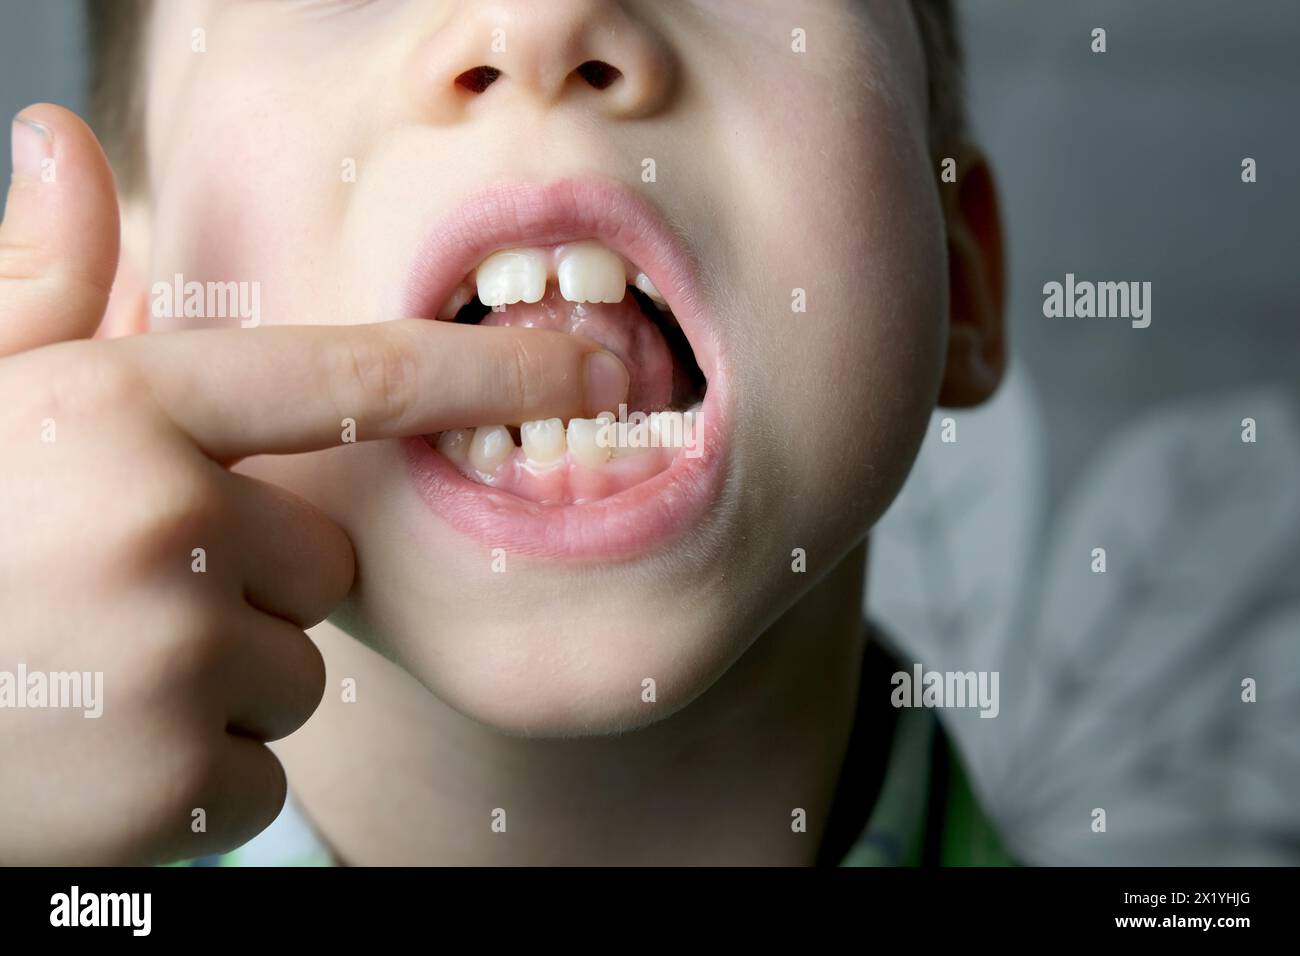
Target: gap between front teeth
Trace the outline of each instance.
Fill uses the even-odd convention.
[[[437,314],[439,319],[451,319],[476,293],[480,301],[489,308],[500,308],[521,302],[536,303],[544,297],[549,281],[554,278],[564,299],[576,303],[617,303],[623,301],[629,284],[641,291],[661,310],[668,310],[667,302],[644,272],[637,272],[629,277],[631,270],[620,256],[599,243],[589,241],[567,244],[551,249],[525,247],[500,250],[489,255],[474,271],[472,285],[468,278],[460,284]]]

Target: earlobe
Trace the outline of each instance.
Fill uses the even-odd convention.
[[[948,230],[950,305],[948,348],[938,403],[948,407],[968,407],[981,404],[994,394],[1005,370],[1006,356],[1004,304],[1004,248],[996,189],[986,158],[972,146],[965,145],[957,151],[957,182],[940,184]]]
[[[150,291],[146,269],[148,245],[146,221],[143,211],[134,203],[122,203],[119,208],[122,233],[120,251],[112,289],[103,319],[95,335],[96,338],[112,338],[142,334],[150,331],[149,312]]]

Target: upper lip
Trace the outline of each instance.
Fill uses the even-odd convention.
[[[695,261],[679,236],[653,204],[621,184],[604,178],[565,178],[546,183],[516,182],[495,185],[464,200],[434,231],[416,253],[402,303],[404,316],[432,318],[474,268],[495,250],[526,245],[549,245],[585,239],[597,240],[644,272],[666,301],[686,337],[707,380],[714,381],[717,370],[716,330],[704,322]]]

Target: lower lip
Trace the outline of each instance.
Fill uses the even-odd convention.
[[[717,498],[724,480],[726,455],[722,437],[727,434],[721,381],[711,381],[701,410],[702,430],[698,458],[679,453],[667,470],[618,494],[594,502],[564,506],[537,504],[463,477],[453,464],[421,437],[403,438],[402,445],[418,494],[441,520],[489,548],[501,548],[508,554],[571,560],[634,558],[666,547],[701,521]]]

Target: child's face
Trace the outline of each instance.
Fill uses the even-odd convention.
[[[452,289],[414,276],[468,275],[491,248],[537,247],[554,270],[565,242],[598,237],[659,284],[704,376],[702,453],[606,478],[579,464],[558,480],[510,458],[495,490],[462,475],[426,445],[363,442],[316,454],[252,461],[244,468],[309,498],[347,529],[358,555],[357,588],[334,621],[402,666],[455,708],[502,729],[535,733],[593,732],[658,720],[702,692],[772,622],[858,541],[891,501],[910,466],[937,393],[943,363],[948,279],[943,225],[926,140],[925,64],[906,4],[857,0],[499,0],[188,0],[158,4],[149,38],[147,125],[149,256],[146,279],[259,282],[261,322],[341,324],[434,315]],[[687,405],[701,396],[684,382],[691,356],[675,355],[648,318],[614,305],[578,309],[553,295],[540,306],[486,320],[567,322],[622,353],[632,370],[633,403]],[[527,207],[518,234],[492,231],[502,209],[464,206],[505,183]],[[653,206],[662,221],[629,229],[625,195],[608,192],[610,182]],[[572,71],[591,59],[614,65],[623,76],[604,90]],[[502,72],[481,94],[456,84],[458,75],[485,64]],[[478,245],[468,251],[439,227],[458,214]],[[582,504],[543,503],[547,487]],[[643,702],[644,679],[655,680],[657,704]],[[792,571],[795,548],[807,555],[807,572]]]

